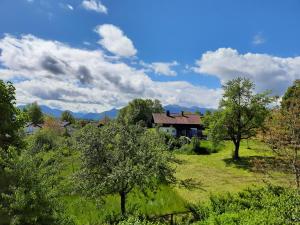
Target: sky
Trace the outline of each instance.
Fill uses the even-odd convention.
[[[159,99],[163,105],[174,104],[188,107],[193,106],[212,108],[217,108],[222,95],[222,84],[238,76],[250,78],[255,84],[255,92],[271,90],[273,94],[281,96],[295,79],[300,79],[300,0],[294,0],[129,0],[0,0],[0,79],[13,82],[16,88],[17,103],[21,105],[34,102],[54,108],[79,112],[100,112],[125,106],[133,98],[144,98]]]

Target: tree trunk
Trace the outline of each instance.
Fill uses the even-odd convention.
[[[235,160],[239,160],[239,153],[240,141],[237,141],[234,143],[235,147],[233,158]]]
[[[120,192],[121,202],[121,213],[123,217],[126,213],[126,193],[124,192]]]

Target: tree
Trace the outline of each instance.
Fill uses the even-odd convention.
[[[127,106],[120,110],[117,120],[122,122],[126,124],[136,124],[138,123],[143,126],[151,127],[152,113],[160,113],[164,112],[164,110],[159,100],[154,100],[154,101],[150,99],[142,100],[144,99],[134,99],[133,101],[129,102],[128,106]]]
[[[31,104],[26,107],[26,110],[28,114],[30,121],[35,125],[42,124],[44,122],[43,115],[42,111],[38,104],[35,102]]]
[[[66,121],[72,124],[75,122],[75,119],[70,111],[64,111],[61,116],[61,120],[64,121]]]
[[[248,139],[256,134],[256,130],[262,126],[265,119],[269,112],[267,107],[273,100],[273,98],[269,96],[267,92],[256,94],[253,93],[254,85],[249,79],[243,78],[237,78],[227,82],[223,87],[224,91],[223,97],[220,103],[218,111],[213,114],[209,123],[209,133],[211,138],[218,141],[226,139],[230,139],[234,143],[235,147],[233,157],[233,159],[238,160],[239,158],[239,150],[241,139]]]
[[[296,186],[300,191],[300,157],[299,153],[300,147],[300,80],[295,80],[294,85],[289,88],[283,97],[282,100],[281,108],[274,110],[266,122],[266,130],[265,140],[276,154],[286,161],[287,165],[290,166],[295,175],[295,180]]]
[[[294,107],[295,102],[298,97],[299,100],[300,96],[300,79],[296,80],[295,80],[293,85],[288,88],[286,92],[282,98],[281,107],[285,110],[289,110],[289,108]]]
[[[24,125],[26,119],[24,115],[16,106],[15,89],[12,83],[10,82],[5,83],[4,81],[0,80],[0,137],[0,148],[7,149],[9,145],[19,146],[22,142],[19,135],[19,131]]]
[[[4,224],[24,225],[53,224],[73,224],[65,215],[55,199],[55,192],[52,191],[51,185],[55,182],[53,179],[53,175],[55,168],[53,164],[54,158],[49,158],[45,160],[39,154],[31,154],[26,150],[18,151],[14,148],[10,148],[6,151],[0,151],[0,178],[4,180],[4,185],[0,185],[0,206],[1,220],[4,219]]]
[[[122,216],[126,214],[126,200],[127,194],[131,192],[134,188],[144,191],[149,189],[152,190],[158,187],[161,182],[169,182],[174,181],[173,172],[168,162],[172,159],[169,154],[165,149],[162,138],[156,131],[150,130],[147,131],[143,128],[137,125],[126,125],[113,122],[105,126],[101,129],[88,125],[82,129],[81,133],[76,138],[77,148],[82,150],[82,167],[78,175],[80,188],[85,193],[95,198],[101,198],[106,195],[111,194],[118,194],[120,198]]]

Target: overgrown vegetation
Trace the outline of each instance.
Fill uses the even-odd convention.
[[[228,193],[224,195],[212,195],[208,203],[191,206],[191,210],[193,211],[193,219],[191,219],[190,223],[202,225],[215,224],[246,224],[250,225],[263,224],[298,224],[300,221],[300,213],[299,209],[300,205],[300,197],[297,192],[291,189],[275,186],[267,186],[262,188],[250,188],[236,194]]]

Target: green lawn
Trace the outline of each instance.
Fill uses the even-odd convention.
[[[246,141],[241,143],[240,152],[241,160],[237,163],[231,159],[232,151],[235,148],[231,142],[226,142],[217,153],[213,153],[209,155],[187,155],[181,154],[176,156],[183,162],[177,166],[176,173],[177,178],[182,179],[192,178],[195,181],[201,183],[201,188],[192,190],[176,188],[177,193],[184,199],[189,202],[206,201],[211,193],[215,194],[219,193],[240,191],[252,185],[263,185],[266,183],[270,183],[284,185],[288,186],[293,184],[293,176],[271,168],[271,163],[273,159],[271,151],[263,144],[257,141],[249,141],[249,150]],[[202,146],[209,148],[211,144],[207,141],[202,141]],[[259,170],[260,166],[265,166],[267,169],[267,173],[263,173]],[[260,163],[255,163],[258,159]]]
[[[252,185],[263,185],[268,182],[283,185],[293,185],[293,175],[269,169],[267,174],[259,172],[254,165],[254,159],[260,159],[260,165],[268,166],[272,159],[272,154],[263,143],[255,141],[249,141],[249,150],[245,141],[242,143],[240,151],[241,161],[237,163],[231,160],[231,156],[233,145],[228,141],[217,153],[213,153],[209,155],[194,155],[176,154],[176,158],[180,160],[180,164],[176,165],[176,177],[181,180],[190,179],[196,183],[200,183],[199,188],[187,189],[180,186],[170,187],[162,186],[160,190],[155,194],[150,194],[147,198],[137,192],[129,194],[127,208],[131,210],[135,209],[144,214],[151,215],[157,215],[184,210],[187,203],[195,203],[201,201],[206,201],[212,193],[236,192]],[[65,204],[68,212],[75,220],[77,224],[97,224],[106,217],[115,213],[120,214],[119,196],[108,196],[104,205],[97,205],[94,201],[86,199],[80,196],[71,194],[62,197],[62,200]],[[67,177],[78,169],[79,155],[75,154],[64,159],[64,168],[63,175]],[[203,147],[210,148],[210,143],[202,140],[201,145]]]

